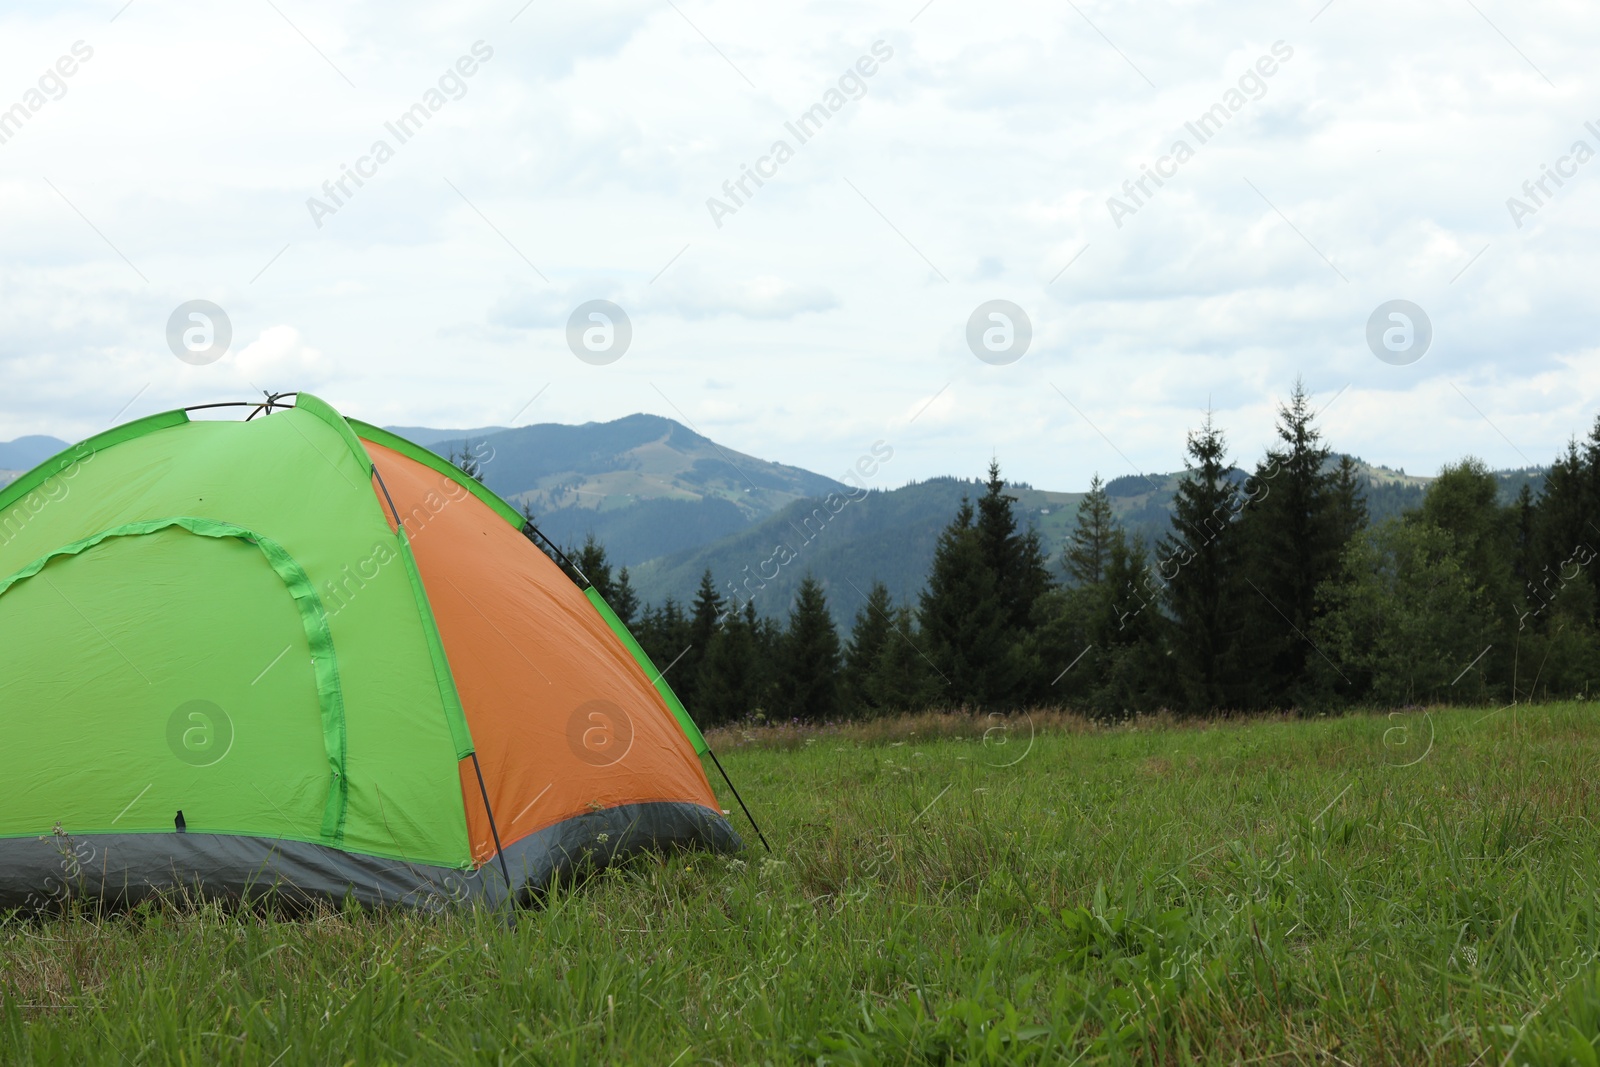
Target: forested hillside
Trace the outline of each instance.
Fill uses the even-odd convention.
[[[796,538],[788,551],[763,553],[764,540],[743,534],[736,547],[753,561],[730,571],[703,570],[693,599],[642,603],[630,571],[609,566],[604,546],[593,539],[580,552],[580,568],[637,629],[641,641],[697,715],[712,724],[759,713],[812,721],[922,707],[1012,708],[1063,703],[1111,718],[1163,708],[1196,715],[1222,711],[1587,697],[1600,681],[1600,568],[1592,566],[1600,536],[1600,421],[1584,444],[1573,443],[1542,476],[1491,472],[1470,456],[1448,466],[1424,489],[1376,481],[1325,441],[1299,388],[1280,409],[1276,443],[1247,471],[1232,467],[1224,429],[1208,421],[1191,432],[1164,530],[1135,532],[1117,511],[1129,483],[1095,484],[1071,511],[1071,531],[1055,554],[1031,516],[1027,489],[1010,489],[995,462],[982,484],[940,480],[847,503],[831,516],[799,505],[780,518]],[[882,556],[852,558],[841,546],[884,543]],[[929,562],[920,579],[905,566],[931,540]]]
[[[984,480],[947,477],[859,495],[835,514],[819,498],[796,502],[766,519],[707,544],[697,544],[632,568],[638,594],[648,601],[686,600],[697,587],[701,574],[710,569],[722,590],[749,588],[761,613],[780,613],[787,609],[805,572],[813,573],[830,593],[835,621],[845,624],[871,582],[880,580],[897,600],[913,599],[923,589],[939,533],[964,496],[975,498],[984,492]],[[1170,530],[1174,497],[1183,482],[1183,474],[1124,475],[1103,484],[1107,503],[1124,535],[1152,547]],[[1008,485],[1018,523],[1037,530],[1050,567],[1058,574],[1084,493],[1053,492]],[[1407,475],[1351,459],[1373,523],[1420,506],[1430,479]],[[1536,472],[1498,472],[1494,475],[1500,502],[1511,503],[1525,483],[1536,491],[1543,475]],[[1242,487],[1248,473],[1235,469],[1229,477]],[[1324,463],[1332,471],[1344,457],[1330,454]],[[774,566],[786,556],[801,561],[796,565]],[[567,539],[576,544],[591,531]]]
[[[605,547],[610,562],[630,567],[634,588],[643,600],[687,602],[709,568],[723,592],[755,597],[757,612],[780,615],[788,609],[806,572],[815,574],[828,592],[835,623],[846,625],[871,583],[881,581],[897,601],[913,600],[923,588],[939,534],[963,496],[982,494],[983,479],[947,476],[869,492],[819,475],[734,452],[669,419],[640,414],[606,423],[456,430],[398,426],[389,428],[473,470],[492,488],[533,516],[543,532],[562,546],[576,547],[592,536]],[[1119,474],[1103,484],[1111,510],[1125,535],[1153,546],[1167,531],[1182,473]],[[1050,567],[1056,574],[1084,492],[1062,492],[1012,485],[1018,522],[1038,531]],[[1373,523],[1418,506],[1431,479],[1353,460]],[[0,444],[0,485],[67,446],[53,437],[33,437]],[[1496,473],[1499,499],[1509,504],[1525,483],[1537,494],[1543,474],[1538,471]],[[1229,477],[1242,485],[1248,473],[1235,469]],[[1343,457],[1331,453],[1325,462],[1331,467]],[[777,566],[778,558],[803,560]]]

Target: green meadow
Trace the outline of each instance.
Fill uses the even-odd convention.
[[[774,847],[731,856],[642,857],[557,891],[518,916],[364,912],[351,908],[296,915],[267,907],[145,906],[130,914],[0,919],[0,1061],[83,1064],[316,1064],[418,1061],[498,1064],[1015,1063],[1600,1064],[1600,804],[1597,705],[1583,703],[1186,724],[1157,718],[1104,727],[1055,712],[1003,719],[934,714],[835,727],[723,728],[711,740]],[[750,827],[713,773],[742,833]]]

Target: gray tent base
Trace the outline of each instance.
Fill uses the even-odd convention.
[[[293,905],[353,899],[372,907],[392,906],[438,911],[461,906],[499,907],[510,901],[528,905],[556,881],[615,864],[644,851],[669,851],[675,848],[735,852],[744,846],[724,816],[703,806],[679,802],[652,802],[605,809],[576,816],[523,838],[505,848],[504,859],[513,883],[508,887],[498,857],[473,872],[347,852],[329,846],[255,837],[200,833],[51,835],[0,839],[0,910],[52,911],[75,899],[123,908],[155,896],[201,900],[252,900],[273,897]]]

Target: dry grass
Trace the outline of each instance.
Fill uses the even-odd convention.
[[[926,711],[861,720],[816,723],[797,720],[754,720],[708,729],[704,733],[712,748],[719,752],[749,748],[758,749],[790,750],[821,741],[871,745],[958,739],[985,740],[997,745],[1003,737],[1028,737],[1031,733],[1085,733],[1107,728],[1081,714],[1061,708],[1036,708],[1012,713],[979,712],[966,709]],[[1147,724],[1171,722],[1170,715],[1145,717]]]

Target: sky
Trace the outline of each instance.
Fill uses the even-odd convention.
[[[997,457],[1007,477],[1048,489],[1081,490],[1092,477],[1181,468],[1185,437],[1209,408],[1244,466],[1270,443],[1276,408],[1302,380],[1332,447],[1418,474],[1472,453],[1499,469],[1546,463],[1597,417],[1595,268],[1600,265],[1600,7],[1502,0],[1113,3],[827,2],[757,5],[708,0],[414,4],[249,0],[227,5],[114,0],[0,7],[0,441],[38,432],[74,440],[156,410],[304,388],[369,423],[458,427],[611,420],[640,410],[673,418],[738,451],[839,477],[880,441],[894,452],[874,477],[882,488],[942,474],[977,476]]]

